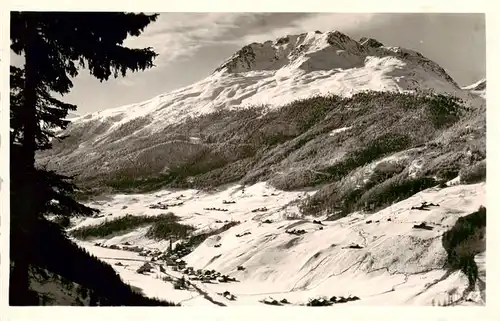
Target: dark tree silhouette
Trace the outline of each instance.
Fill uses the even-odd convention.
[[[146,26],[157,19],[157,14],[58,12],[11,12],[11,49],[15,54],[24,56],[24,64],[22,68],[11,66],[11,107],[10,111],[11,125],[10,153],[11,197],[11,261],[13,265],[10,276],[10,305],[29,305],[38,304],[38,300],[32,296],[29,290],[28,268],[34,258],[35,242],[43,242],[44,237],[40,237],[40,229],[47,233],[57,233],[40,227],[46,223],[44,215],[49,213],[67,217],[75,215],[90,215],[96,211],[75,201],[72,197],[75,186],[69,182],[71,178],[35,166],[35,155],[37,151],[51,148],[51,139],[63,139],[54,135],[55,128],[66,128],[68,121],[64,120],[70,110],[75,110],[77,106],[57,100],[52,94],[66,95],[74,85],[71,80],[83,68],[88,69],[92,75],[101,81],[107,80],[111,77],[125,76],[128,70],[134,72],[153,67],[153,59],[158,55],[150,48],[135,49],[124,47],[123,42],[127,37],[140,35]]]

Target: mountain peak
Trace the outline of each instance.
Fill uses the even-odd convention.
[[[178,122],[187,117],[195,117],[219,110],[261,106],[265,105],[270,108],[279,108],[293,101],[316,96],[336,95],[346,97],[365,91],[379,91],[406,92],[418,90],[432,90],[438,93],[448,93],[469,98],[471,93],[461,89],[447,73],[439,65],[415,51],[398,47],[389,47],[372,38],[362,38],[358,41],[339,31],[322,32],[313,31],[294,35],[288,35],[260,43],[255,42],[243,47],[227,60],[211,75],[191,85],[163,94],[141,103],[110,109],[75,119],[74,126],[95,120],[109,124],[111,133],[122,125],[134,121],[142,125],[141,130],[154,131],[170,123]]]
[[[373,48],[383,47],[384,45],[380,42],[375,39],[372,38],[362,37],[359,41],[360,44],[366,47],[375,47]]]
[[[334,31],[325,33],[318,31],[303,33],[296,35],[288,35],[261,43],[254,42],[243,47],[218,67],[214,72],[235,73],[258,71],[270,71],[280,69],[284,67],[304,69],[309,69],[301,63],[308,61],[314,65],[313,70],[327,70],[335,68],[335,64],[329,63],[319,53],[326,51],[325,54],[335,56],[335,50],[339,55],[343,51],[349,54],[353,53],[362,56],[365,50],[360,44],[346,35],[338,31]],[[313,59],[316,55],[319,60],[323,60],[323,65],[318,63]],[[339,67],[347,67],[348,64],[342,63],[338,63]]]
[[[403,48],[385,46],[374,38],[362,37],[358,42],[342,32],[336,31],[324,32],[318,31],[303,33],[296,35],[288,35],[261,43],[254,42],[243,47],[218,67],[214,73],[233,74],[261,71],[277,71],[281,69],[286,72],[293,72],[298,71],[302,72],[340,70],[363,67],[369,57],[393,57],[407,64],[415,64],[437,74],[446,81],[458,88],[458,86],[450,76],[441,67],[418,52]]]

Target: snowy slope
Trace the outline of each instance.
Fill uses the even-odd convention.
[[[99,299],[89,290],[83,287],[79,284],[73,282],[47,270],[39,268],[35,270],[32,266],[29,271],[30,281],[30,289],[37,292],[40,301],[40,305],[79,306],[90,306],[90,297],[93,295],[97,302]]]
[[[468,91],[485,99],[486,99],[486,79],[484,78],[468,86],[462,87],[462,89]]]
[[[483,78],[474,83],[467,86],[462,87],[462,89],[467,90],[485,90],[486,88],[486,80],[487,79]]]
[[[75,112],[68,112],[68,114],[66,118],[68,120],[73,120],[81,117],[81,115]]]
[[[357,92],[369,90],[399,92],[418,89],[424,90],[431,89],[437,92],[464,95],[459,87],[443,69],[417,52],[397,47],[387,47],[375,45],[372,41],[365,40],[360,43],[337,31],[325,33],[312,33],[290,36],[261,44],[255,43],[244,47],[220,66],[215,72],[206,78],[189,86],[156,97],[144,102],[98,112],[75,119],[74,126],[92,121],[110,122],[112,126],[103,136],[110,135],[114,129],[135,119],[147,117],[141,131],[154,131],[170,123],[178,122],[185,118],[213,112],[221,108],[237,108],[262,105],[279,106],[292,101],[317,95],[334,94],[344,96],[350,96]]]
[[[195,190],[171,191],[164,190],[153,194],[137,195],[117,195],[107,200],[92,204],[103,211],[105,218],[87,218],[74,227],[96,224],[103,220],[128,214],[151,215],[165,211],[147,208],[151,204],[179,198],[185,203],[178,207],[173,207],[171,211],[182,218],[181,223],[195,225],[199,231],[220,226],[219,220],[238,220],[240,224],[219,235],[209,238],[184,259],[195,269],[215,270],[235,277],[240,282],[208,284],[197,281],[191,281],[209,297],[224,305],[238,305],[259,304],[260,300],[270,296],[278,300],[285,298],[292,304],[304,304],[311,298],[321,296],[358,296],[362,300],[346,303],[358,305],[438,305],[448,303],[483,305],[484,301],[478,288],[471,292],[467,291],[467,278],[460,272],[448,273],[444,268],[445,252],[441,244],[441,235],[451,227],[460,216],[469,214],[485,203],[485,184],[459,185],[441,189],[433,188],[421,192],[374,214],[353,213],[337,221],[323,221],[322,229],[308,217],[300,217],[294,201],[314,192],[287,192],[274,189],[263,182],[243,189],[236,185],[211,194]],[[154,273],[147,275],[134,273],[148,259],[135,253],[93,246],[93,242],[101,242],[105,245],[121,245],[125,242],[147,248],[163,251],[168,248],[168,241],[156,242],[145,238],[146,227],[123,235],[79,243],[95,255],[112,264],[125,281],[142,289],[147,296],[158,296],[187,305],[212,305],[198,291],[174,290],[173,285],[160,279],[167,275],[179,278],[183,275],[166,267],[165,273],[159,271],[160,261],[156,261]],[[410,210],[410,206],[419,205],[422,200],[438,204],[429,211]],[[232,302],[216,293],[230,291],[238,298]],[[298,236],[285,233],[289,229],[303,229],[308,233]],[[414,229],[413,225],[425,221],[433,230]],[[216,206],[228,208],[229,212],[214,212],[203,209]],[[267,212],[256,213],[251,210],[264,206],[268,208]],[[234,204],[222,205],[222,200],[234,200]],[[360,245],[360,249],[347,248],[354,244]],[[236,270],[239,265],[246,267],[244,271]],[[477,261],[484,261],[484,256],[479,255]],[[235,236],[246,232],[252,233],[239,237]],[[267,219],[272,220],[268,225],[262,222]],[[118,261],[125,266],[115,266]]]

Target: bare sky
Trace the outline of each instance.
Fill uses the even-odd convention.
[[[127,40],[127,45],[133,47],[153,47],[159,56],[155,62],[156,67],[147,71],[134,74],[102,83],[94,79],[84,69],[74,81],[75,85],[72,92],[66,96],[64,100],[78,105],[78,113],[82,114],[147,100],[155,96],[190,84],[207,76],[228,57],[243,46],[252,42],[261,42],[289,34],[295,34],[318,30],[324,32],[338,30],[357,40],[363,36],[375,38],[386,45],[399,46],[416,50],[439,64],[461,85],[467,85],[485,77],[486,69],[485,19],[483,14],[471,14],[403,13],[399,14],[295,13],[163,13],[156,22],[152,23],[141,36]]]

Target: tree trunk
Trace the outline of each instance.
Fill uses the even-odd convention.
[[[37,60],[37,44],[39,40],[35,26],[27,18],[26,25],[26,35],[28,39],[25,50],[25,64],[24,105],[21,112],[23,125],[22,152],[18,155],[19,159],[10,159],[18,164],[16,172],[11,173],[11,178],[14,188],[11,207],[11,241],[15,242],[11,246],[11,256],[14,260],[14,266],[11,272],[10,281],[10,305],[24,305],[37,304],[30,299],[28,271],[36,221],[39,214],[40,206],[36,191],[36,176],[35,165],[36,137],[38,122],[36,113],[37,97],[37,89],[39,82]]]

